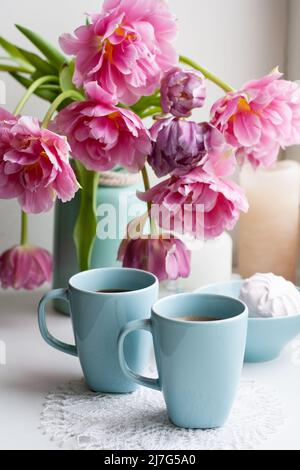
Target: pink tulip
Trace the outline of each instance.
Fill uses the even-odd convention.
[[[177,27],[174,19],[166,3],[161,0],[105,0],[101,13],[90,14],[91,24],[79,27],[75,32],[75,36],[64,34],[60,39],[61,48],[68,54],[76,56],[76,68],[74,78],[75,85],[80,88],[83,84],[89,81],[97,81],[100,86],[112,94],[116,94],[120,102],[127,105],[131,105],[138,101],[141,96],[151,95],[159,86],[162,74],[177,63],[177,55],[172,44],[177,34]]]
[[[110,170],[118,164],[133,172],[137,172],[144,167],[146,156],[151,151],[151,141],[150,136],[141,119],[130,110],[117,107],[117,99],[105,91],[95,82],[90,82],[85,88],[88,95],[88,101],[70,104],[58,114],[55,123],[57,131],[67,136],[71,147],[73,158],[80,160],[89,170],[104,171]]]
[[[209,239],[217,237],[222,234],[224,230],[232,230],[238,220],[241,211],[247,212],[248,208],[248,204],[245,196],[241,188],[231,181],[228,181],[206,173],[201,167],[197,167],[186,175],[178,177],[174,176],[152,188],[148,191],[144,193],[138,193],[139,198],[144,201],[149,202],[155,205],[152,209],[152,214],[157,220],[160,226],[169,231],[183,232],[199,238]]]
[[[175,280],[181,277],[185,278],[189,276],[190,272],[190,266],[191,254],[182,241],[170,235],[170,238],[148,238],[124,239],[119,250],[118,259],[123,262],[123,267],[130,268],[141,269],[152,273],[156,275],[160,281],[168,280]]]
[[[45,283],[51,281],[52,267],[52,258],[49,252],[44,249],[25,245],[27,246],[16,246],[3,253],[0,257],[0,281],[3,288],[7,288],[32,290],[39,287]]]
[[[235,172],[237,161],[235,148],[226,142],[224,135],[216,128],[210,124],[205,122],[199,125],[201,126],[204,138],[204,145],[206,152],[206,157],[203,159],[202,164],[204,171],[217,176],[222,177],[231,176]]]
[[[260,166],[268,168],[275,163],[281,148],[300,143],[300,87],[295,83],[281,80],[282,75],[277,71],[269,75],[246,84],[241,91],[230,93],[216,102],[212,109],[212,117],[211,121],[224,135],[229,143],[237,148],[237,157],[243,160],[247,158],[255,168]]]
[[[17,197],[22,209],[28,213],[40,213],[50,210],[57,195],[64,202],[71,200],[80,186],[69,163],[69,146],[66,139],[48,130],[41,128],[39,123],[36,119],[29,117],[20,117],[16,118],[1,108],[0,113],[0,198],[8,199]]]

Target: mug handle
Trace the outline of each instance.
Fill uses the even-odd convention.
[[[145,377],[135,373],[130,369],[125,358],[124,351],[124,342],[127,335],[137,330],[144,330],[149,331],[153,336],[152,329],[152,324],[151,320],[138,320],[129,323],[122,329],[118,339],[118,348],[119,362],[121,369],[127,378],[139,385],[140,385],[156,390],[161,391],[160,379],[154,379]]]
[[[78,357],[78,354],[76,346],[69,345],[58,340],[53,337],[49,331],[47,327],[46,320],[46,315],[45,308],[48,302],[55,299],[60,299],[69,302],[67,289],[57,289],[51,291],[44,296],[41,301],[38,307],[38,312],[39,326],[40,332],[44,340],[52,347],[60,351],[68,354],[74,356]]]

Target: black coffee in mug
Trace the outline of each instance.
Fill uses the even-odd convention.
[[[132,290],[124,289],[101,289],[96,291],[97,293],[110,294],[124,293],[133,292]]]
[[[220,318],[213,317],[209,317],[199,316],[200,317],[193,316],[183,316],[181,317],[177,317],[176,320],[190,322],[213,322],[223,320]]]

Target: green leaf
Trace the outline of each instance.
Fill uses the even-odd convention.
[[[75,69],[75,61],[73,60],[69,63],[70,64],[66,63],[62,66],[59,76],[59,80],[62,91],[75,90],[77,90],[74,84],[73,83],[73,77]]]
[[[17,29],[28,39],[36,46],[49,61],[58,71],[66,61],[66,58],[61,54],[59,50],[58,50],[40,36],[34,32],[20,25],[16,25]]]
[[[160,96],[157,92],[152,95],[147,97],[142,97],[136,104],[131,106],[131,109],[137,114],[143,113],[145,110],[152,106],[155,107],[160,107]]]
[[[31,78],[34,82],[35,81],[43,76],[40,72],[36,70],[32,75],[31,73]]]
[[[1,64],[0,62],[0,71],[5,72],[16,72],[25,73],[29,73],[27,69],[26,69],[21,66],[10,64]]]
[[[38,72],[40,76],[49,75],[56,75],[57,73],[57,69],[52,65],[40,57],[38,55],[24,49],[20,48],[19,49],[20,51],[29,63],[35,68],[36,72]]]
[[[28,73],[32,73],[36,70],[34,68],[27,60],[17,47],[13,44],[9,42],[2,37],[0,37],[0,44],[3,49],[19,64],[21,65],[22,69],[25,69]]]
[[[55,92],[51,90],[42,89],[37,89],[34,94],[41,98],[52,103],[55,99],[60,93],[61,92]],[[33,80],[27,78],[19,74],[20,73],[11,72],[10,75],[21,84],[24,88],[28,89],[32,84]]]
[[[16,62],[15,60],[10,57],[5,56],[1,56],[0,59],[0,61],[5,61],[7,64],[7,62],[11,62],[13,64],[17,63]]]
[[[76,161],[80,184],[83,188],[80,195],[81,197],[80,209],[74,232],[74,239],[77,251],[78,262],[81,272],[90,269],[90,263],[93,246],[96,236],[97,223],[96,208],[96,200],[99,177],[98,173],[86,170],[84,166],[80,162]]]

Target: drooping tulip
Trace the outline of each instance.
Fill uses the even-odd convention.
[[[155,217],[160,226],[168,231],[175,231],[179,233],[186,233],[198,238],[210,239],[220,236],[224,230],[232,230],[239,218],[241,212],[248,212],[248,202],[241,188],[232,181],[219,178],[204,171],[200,166],[182,176],[174,176],[167,180],[160,183],[144,193],[137,193],[140,199],[153,205],[152,210],[152,216]]]
[[[190,267],[191,253],[182,241],[171,235],[167,238],[162,237],[156,238],[147,237],[132,239],[124,239],[119,250],[118,259],[123,262],[123,267],[130,268],[141,269],[152,273],[156,275],[160,281],[169,280],[175,280],[181,277],[184,278],[188,277],[190,273]]]
[[[17,198],[23,210],[28,213],[40,213],[50,210],[57,196],[64,202],[71,200],[79,188],[74,172],[69,162],[69,153],[70,149],[66,138],[41,127],[37,119],[30,117],[15,117],[6,113],[1,110],[0,115],[0,198],[6,199]]]
[[[50,253],[46,250],[28,245],[22,246],[15,246],[3,253],[0,257],[0,282],[3,288],[12,288],[17,290],[21,289],[32,290],[39,287],[45,283],[51,281],[52,267],[52,258]]]
[[[252,81],[245,85],[241,91],[229,93],[214,104],[211,115],[211,121],[224,135],[228,143],[237,148],[237,157],[243,161],[247,159],[254,168],[260,167],[269,168],[276,162],[280,149],[300,143],[300,87],[295,83],[283,80],[280,72],[276,71],[260,79]]]

